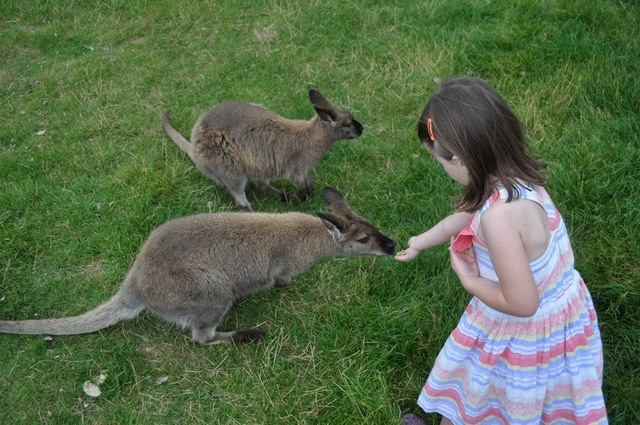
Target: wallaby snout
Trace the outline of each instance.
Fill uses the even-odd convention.
[[[202,173],[228,189],[240,210],[250,212],[252,208],[246,197],[245,188],[248,181],[284,200],[297,203],[312,197],[314,193],[314,185],[310,173],[333,144],[341,140],[358,138],[362,133],[364,127],[348,112],[335,106],[315,90],[309,90],[309,98],[316,112],[315,116],[309,121],[287,119],[264,107],[243,102],[232,102],[216,105],[200,117],[193,128],[190,143],[172,127],[167,112],[163,112],[163,126],[170,137],[192,160]],[[297,191],[297,197],[273,187],[270,182],[283,178],[293,183]]]
[[[235,303],[268,288],[288,286],[293,277],[307,270],[319,259],[332,256],[388,256],[394,253],[395,243],[352,209],[337,190],[326,187],[322,193],[329,213],[318,213],[319,217],[300,213],[269,214],[265,213],[219,213],[194,215],[171,220],[154,230],[146,241],[117,293],[108,301],[83,315],[57,319],[14,321],[0,321],[0,333],[67,335],[93,332],[138,315],[144,308],[166,320],[191,329],[193,342],[204,345],[226,342],[238,344],[261,341],[266,333],[253,329],[222,332],[216,330],[224,316]]]
[[[319,117],[328,125],[334,127],[335,130],[334,141],[349,139],[354,139],[360,136],[363,131],[363,125],[345,111],[337,108],[327,100],[318,92],[313,89],[309,91],[309,97]]]
[[[325,203],[331,214],[321,213],[317,213],[319,217],[326,221],[330,221],[340,231],[340,238],[339,242],[343,244],[342,248],[343,254],[351,257],[366,256],[386,256],[393,255],[395,251],[396,243],[376,229],[372,223],[363,217],[356,215],[338,191],[330,187],[325,187],[323,191],[323,195]],[[341,217],[348,217],[348,220],[341,219]]]

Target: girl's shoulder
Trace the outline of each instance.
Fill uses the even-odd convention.
[[[546,190],[543,186],[528,186],[523,184],[519,184],[510,189],[502,186],[497,187],[485,201],[479,212],[482,213],[492,206],[493,204],[502,202],[511,203],[515,201],[523,199],[533,201],[542,205],[552,202]]]
[[[545,251],[550,239],[550,227],[548,211],[545,205],[546,191],[542,188],[534,188],[527,191],[523,191],[518,198],[509,200],[503,193],[496,197],[487,207],[478,218],[478,236],[482,239],[486,239],[491,234],[509,234],[518,235],[522,241],[529,258],[532,261],[537,258]]]
[[[524,218],[532,212],[538,212],[541,210],[541,206],[537,199],[533,199],[525,197],[520,197],[516,199],[508,200],[505,198],[500,198],[491,203],[480,214],[483,222],[489,219],[492,219],[511,222],[514,219],[520,220]]]
[[[504,187],[498,187],[486,201],[477,213],[478,220],[482,216],[484,221],[489,218],[500,220],[510,219],[515,217],[520,218],[524,218],[532,212],[539,216],[540,206],[545,211],[545,205],[551,203],[549,196],[543,186],[530,187],[523,185],[518,185],[510,191]]]

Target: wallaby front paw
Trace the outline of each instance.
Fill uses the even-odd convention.
[[[307,186],[306,191],[306,193],[308,198],[313,198],[314,196],[314,187],[312,186]]]
[[[290,203],[294,205],[299,205],[300,201],[299,200],[296,196],[283,191],[280,196],[280,198],[283,202]]]

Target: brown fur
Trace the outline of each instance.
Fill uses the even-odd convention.
[[[317,260],[329,256],[342,255],[350,257],[393,255],[395,243],[376,229],[370,222],[356,214],[336,190],[328,187],[324,189],[324,198],[330,213],[318,213],[320,218],[300,213],[268,214],[221,213],[196,215],[171,220],[152,232],[122,284],[119,292],[104,304],[80,316],[57,319],[15,321],[0,321],[0,333],[66,335],[93,332],[137,315],[145,308],[166,320],[191,329],[193,342],[205,345],[221,342],[243,343],[261,340],[265,333],[255,330],[218,332],[216,328],[231,306],[237,302],[272,286],[287,286],[292,277],[309,269]]]
[[[285,201],[303,201],[313,196],[314,188],[310,173],[333,144],[340,140],[357,138],[362,132],[363,126],[347,112],[335,106],[315,90],[310,90],[309,96],[317,114],[309,121],[287,119],[264,107],[245,103],[223,103],[215,106],[199,118],[193,128],[190,143],[171,126],[167,110],[163,114],[163,125],[168,135],[192,160],[202,173],[227,188],[232,195],[239,209],[243,211],[253,211],[246,197],[245,186],[249,180]],[[271,180],[284,179],[291,181],[297,188],[297,199],[271,185]]]

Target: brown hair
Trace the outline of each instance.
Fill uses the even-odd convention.
[[[417,132],[422,143],[429,151],[449,161],[455,155],[463,162],[469,173],[469,182],[459,202],[458,209],[462,211],[473,212],[477,211],[494,190],[495,178],[508,190],[508,202],[521,196],[516,185],[523,184],[530,186],[544,186],[545,180],[539,162],[528,155],[523,126],[504,100],[487,82],[474,78],[458,78],[445,83],[432,97],[425,108],[419,120]]]

